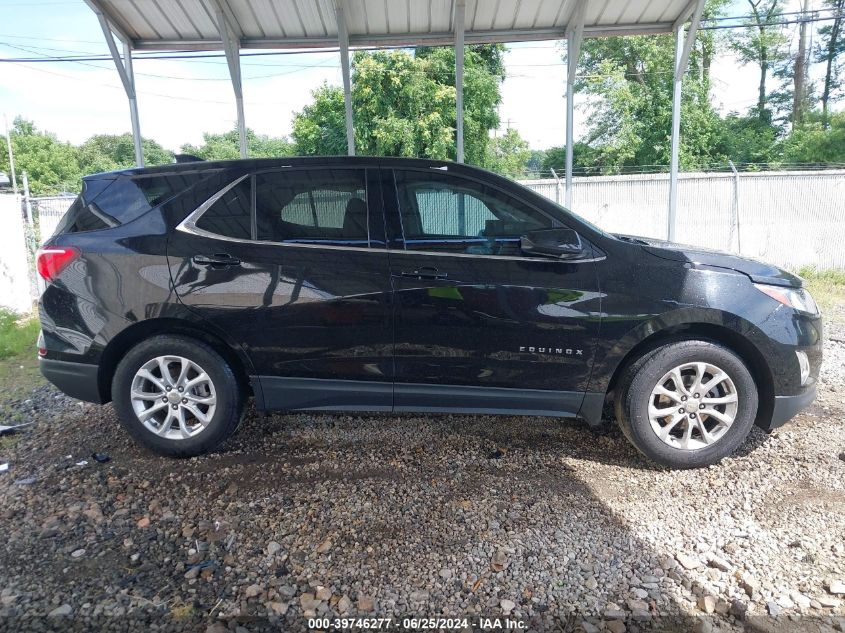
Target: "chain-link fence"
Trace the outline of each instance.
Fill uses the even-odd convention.
[[[55,231],[56,227],[63,216],[75,199],[76,196],[53,196],[51,197],[39,197],[30,199],[31,205],[31,212],[32,222],[40,243],[43,244]]]

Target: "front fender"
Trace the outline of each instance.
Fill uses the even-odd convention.
[[[620,368],[629,361],[673,338],[692,335],[716,340],[731,347],[743,357],[752,356],[744,359],[753,372],[759,373],[767,364],[762,360],[773,353],[771,342],[762,330],[749,320],[732,313],[716,309],[693,307],[684,307],[668,311],[652,317],[633,326],[620,337],[614,337],[605,351],[599,349],[591,376],[589,392],[605,394],[611,388]],[[762,381],[771,377],[759,376]],[[744,349],[734,349],[738,346]]]

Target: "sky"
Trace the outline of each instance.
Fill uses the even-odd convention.
[[[117,73],[111,61],[75,63],[0,64],[0,111],[11,122],[18,114],[36,122],[37,128],[54,132],[59,138],[77,144],[95,134],[119,134],[130,130],[128,105]],[[184,143],[201,144],[203,132],[220,133],[234,128],[236,119],[234,97],[224,59],[193,60],[137,60],[134,65],[142,134],[175,151]],[[565,74],[561,42],[534,42],[509,45],[505,58],[507,77],[502,87],[501,130],[513,127],[537,150],[565,144]],[[325,83],[341,85],[340,60],[337,52],[317,52],[241,58],[246,124],[260,134],[289,136],[293,114],[311,101],[311,91]],[[0,58],[31,57],[77,54],[109,54],[95,14],[80,0],[0,0]],[[714,105],[722,112],[747,110],[756,100],[757,72],[753,66],[741,67],[733,56],[716,59],[712,69]],[[588,104],[585,95],[576,95],[575,138],[584,135]],[[730,12],[744,13],[742,3]],[[816,77],[822,69],[817,65],[811,72]]]

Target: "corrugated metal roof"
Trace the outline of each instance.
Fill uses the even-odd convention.
[[[218,2],[244,48],[337,47],[336,0],[85,0],[91,5],[102,11],[119,35],[130,40],[134,49],[218,49],[222,47],[215,16]],[[343,0],[351,46],[379,46],[453,43],[455,0]],[[562,38],[580,0],[466,0],[465,37],[467,43],[524,41]],[[689,0],[586,0],[584,36],[670,32],[676,22],[689,16],[695,3]]]

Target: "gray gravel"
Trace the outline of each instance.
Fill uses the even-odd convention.
[[[182,461],[154,457],[133,445],[118,426],[111,408],[80,404],[41,386],[19,405],[36,424],[20,432],[19,442],[0,448],[0,461],[10,465],[0,476],[0,629],[229,630],[305,630],[308,616],[435,617],[510,617],[529,622],[534,630],[598,631],[677,630],[845,630],[845,407],[845,344],[831,331],[818,403],[791,423],[769,435],[755,430],[737,455],[705,470],[674,472],[655,467],[639,456],[616,429],[596,435],[577,422],[517,417],[292,415],[261,417],[250,411],[238,435],[218,454]],[[96,463],[93,452],[110,454],[110,462]]]

